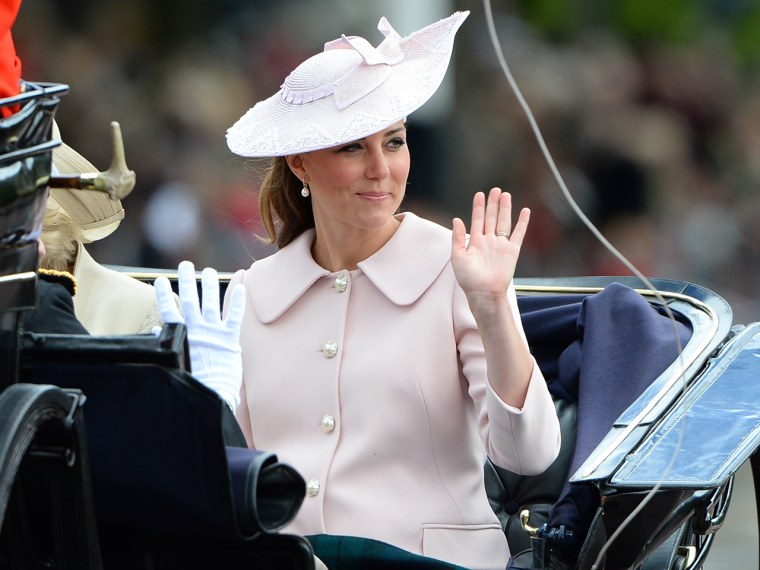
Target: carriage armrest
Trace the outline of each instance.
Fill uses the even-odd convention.
[[[238,524],[243,534],[253,536],[261,531],[272,532],[280,530],[294,518],[302,503],[305,496],[305,482],[301,475],[290,465],[279,462],[275,453],[252,450],[245,448],[227,446],[226,451]]]
[[[757,380],[757,364],[760,353],[760,323],[753,323],[740,332],[710,363],[706,370],[688,389],[682,398],[647,436],[636,450],[625,458],[620,468],[608,482],[614,488],[645,488],[659,484],[662,489],[707,489],[720,487],[729,479],[760,445],[760,384]],[[582,476],[571,481],[583,481]]]
[[[175,323],[163,326],[159,335],[124,335],[102,336],[55,334],[24,333],[23,356],[27,362],[54,362],[60,364],[75,364],[90,361],[94,361],[104,364],[121,364],[130,362],[142,364],[151,364],[175,370],[190,370],[190,363],[186,340],[186,329],[184,324]]]
[[[12,567],[29,567],[54,553],[61,567],[100,569],[100,556],[83,419],[81,409],[85,399],[80,391],[63,389],[50,385],[21,384],[13,384],[0,394],[0,522],[5,538],[14,537],[19,543],[34,538],[35,548],[17,546],[10,551],[0,554],[0,560]]]
[[[280,529],[296,515],[305,494],[305,482],[293,468],[278,462],[275,455],[235,446],[244,444],[244,439],[228,405],[215,393],[182,369],[156,364],[156,360],[182,362],[180,355],[164,355],[160,337],[139,334],[121,337],[102,337],[26,334],[21,371],[26,381],[80,389],[87,398],[87,441],[93,473],[92,482],[100,531],[123,537],[125,527],[135,536],[154,533],[201,536],[228,541],[249,540],[259,534]],[[182,325],[164,326],[166,330],[184,333]]]

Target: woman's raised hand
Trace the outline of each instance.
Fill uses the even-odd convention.
[[[516,265],[529,222],[530,210],[526,208],[522,209],[516,223],[512,226],[512,207],[511,194],[494,187],[489,193],[487,199],[483,192],[476,193],[473,199],[472,217],[469,241],[466,236],[466,226],[460,218],[453,219],[452,255],[451,259],[457,281],[471,301],[481,297],[487,302],[489,298],[505,296],[507,288],[513,277]]]

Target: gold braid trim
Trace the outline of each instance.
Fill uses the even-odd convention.
[[[49,282],[59,283],[65,286],[72,296],[76,294],[78,284],[76,277],[67,271],[59,271],[57,270],[40,268],[38,271],[40,277]]]

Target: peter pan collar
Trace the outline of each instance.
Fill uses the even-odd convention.
[[[379,291],[395,304],[405,306],[412,304],[429,288],[450,260],[451,248],[451,231],[433,222],[421,218],[410,212],[399,215],[403,221],[393,236],[386,245],[370,257],[359,263],[358,267]],[[332,273],[318,265],[312,258],[311,251],[315,233],[313,229],[303,233],[295,240],[274,254],[255,262],[247,272],[246,285],[250,292],[249,300],[257,317],[261,322],[268,323],[277,319],[305,293],[316,281],[325,276],[336,276],[342,272]]]

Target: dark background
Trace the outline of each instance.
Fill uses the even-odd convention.
[[[493,53],[480,1],[234,0],[24,0],[14,32],[26,79],[63,82],[72,86],[57,115],[64,139],[104,170],[110,161],[108,125],[112,119],[122,123],[129,165],[137,172],[137,187],[125,201],[127,217],[114,235],[89,249],[103,263],[173,267],[181,258],[231,271],[271,252],[252,236],[260,231],[256,204],[257,164],[231,155],[225,144],[224,131],[256,101],[274,93],[293,66],[342,33],[362,35],[377,45],[382,37],[374,27],[382,14],[404,35],[459,8],[473,11],[457,37],[453,65],[440,96],[410,118],[410,134],[413,168],[405,207],[449,225],[452,215],[468,217],[471,194],[497,185],[514,192],[516,204],[531,206],[534,216],[518,269],[520,276],[607,274],[628,273],[573,215],[555,183]],[[610,240],[647,275],[693,281],[712,288],[731,302],[738,322],[760,318],[760,3],[748,0],[528,0],[492,4],[504,52],[574,198]]]
[[[57,113],[64,140],[104,170],[110,162],[109,122],[121,122],[129,165],[137,172],[137,187],[124,203],[128,215],[114,235],[88,248],[103,263],[171,268],[184,258],[230,272],[272,252],[253,236],[261,231],[256,203],[259,164],[233,156],[225,146],[224,131],[255,102],[276,92],[290,69],[340,34],[362,35],[376,45],[382,38],[375,25],[383,14],[403,36],[457,9],[473,11],[458,34],[452,68],[439,94],[409,120],[413,164],[405,208],[449,225],[454,214],[468,219],[471,195],[498,185],[514,193],[516,205],[530,205],[534,214],[518,268],[519,276],[629,274],[598,242],[570,210],[499,67],[487,32],[482,2],[447,0],[24,0],[13,32],[26,79],[67,83],[72,87]],[[755,0],[494,0],[493,9],[503,50],[573,197],[609,240],[647,275],[692,281],[713,289],[731,302],[737,323],[760,320],[760,4]],[[743,467],[728,519],[705,569],[757,567],[757,533],[749,471]]]

